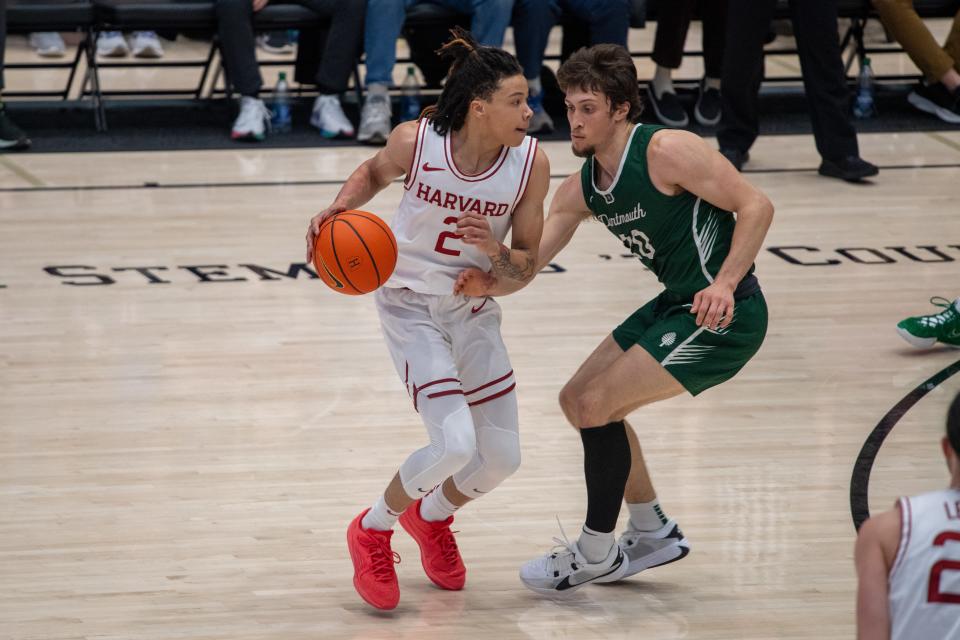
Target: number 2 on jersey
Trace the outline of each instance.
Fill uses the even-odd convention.
[[[462,251],[455,249],[451,249],[444,246],[445,241],[449,238],[460,240],[462,236],[449,231],[442,231],[439,235],[436,243],[435,250],[439,253],[454,256],[459,256]],[[458,218],[454,216],[449,216],[443,220],[443,224],[456,224]]]
[[[960,593],[945,591],[941,591],[940,586],[942,571],[960,571],[960,561],[944,559],[937,562],[931,567],[928,588],[928,603],[960,604]],[[960,541],[960,533],[953,531],[945,531],[936,536],[932,546],[942,546],[948,541]]]

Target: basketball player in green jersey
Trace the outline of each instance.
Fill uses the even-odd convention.
[[[641,109],[635,65],[626,50],[616,45],[599,45],[576,52],[559,70],[558,78],[564,91],[574,154],[585,159],[582,170],[563,181],[553,198],[540,245],[538,265],[542,269],[567,244],[582,221],[592,217],[605,226],[664,283],[666,290],[625,319],[592,353],[560,392],[560,405],[569,422],[579,430],[583,443],[588,504],[585,524],[579,539],[522,566],[519,577],[529,589],[548,595],[563,595],[591,582],[608,582],[685,557],[690,547],[676,523],[661,511],[635,432],[624,419],[636,408],[686,392],[695,395],[734,376],[759,349],[767,329],[767,308],[752,266],[772,219],[773,208],[768,198],[743,178],[726,159],[691,132],[637,124]],[[523,286],[474,269],[461,272],[456,290],[467,295],[505,295]],[[626,531],[616,541],[614,531],[624,497],[631,515]]]

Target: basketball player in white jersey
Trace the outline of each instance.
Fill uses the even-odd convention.
[[[398,604],[399,591],[390,540],[396,521],[418,542],[425,573],[439,588],[457,590],[465,585],[465,569],[450,527],[456,509],[492,490],[519,467],[520,456],[514,374],[500,334],[500,308],[494,300],[453,294],[458,273],[470,267],[491,272],[508,281],[525,282],[533,277],[543,220],[543,202],[548,186],[550,164],[526,131],[532,114],[526,103],[527,85],[517,59],[502,50],[477,45],[467,33],[458,30],[439,53],[454,59],[450,74],[436,106],[426,110],[419,121],[400,124],[392,133],[384,149],[362,164],[348,179],[332,205],[312,219],[307,236],[308,262],[320,223],[335,212],[359,207],[405,173],[403,198],[390,223],[398,242],[398,261],[393,275],[375,295],[383,332],[397,371],[428,432],[429,444],[411,454],[372,507],[363,511],[349,525],[346,538],[355,569],[354,584],[360,596],[375,608],[392,609]],[[512,226],[511,247],[502,244]]]
[[[860,528],[855,549],[855,560],[859,583],[857,603],[858,640],[940,640],[960,638],[960,393],[948,409],[946,434],[941,443],[951,477],[948,489],[899,499],[894,508],[869,519]]]

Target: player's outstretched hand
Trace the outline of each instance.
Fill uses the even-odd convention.
[[[457,219],[457,232],[464,243],[475,246],[487,255],[494,255],[500,252],[500,244],[494,237],[488,220],[483,216],[473,213],[467,213]]]
[[[306,246],[307,244],[306,259],[308,264],[312,262],[315,243],[320,227],[325,220],[331,216],[346,210],[344,206],[333,205],[317,214],[311,219],[306,236]]]
[[[496,278],[489,273],[475,268],[468,268],[460,273],[455,283],[453,293],[456,295],[464,295],[470,297],[482,297],[489,294],[496,282]]]
[[[690,312],[696,314],[696,326],[705,326],[709,329],[727,328],[732,320],[734,308],[733,288],[723,283],[713,282],[712,284],[695,294]]]

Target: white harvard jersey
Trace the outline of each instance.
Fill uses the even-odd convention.
[[[457,277],[462,270],[472,267],[487,271],[492,267],[489,258],[474,246],[463,243],[456,234],[456,220],[469,211],[486,217],[496,238],[503,243],[510,226],[514,209],[523,196],[532,168],[538,141],[527,135],[519,147],[504,147],[499,156],[488,169],[477,175],[466,175],[458,169],[453,158],[450,133],[444,136],[438,135],[426,117],[420,121],[413,161],[404,184],[405,193],[390,224],[397,241],[399,255],[395,270],[385,286],[393,288],[405,287],[419,293],[443,295],[451,295]]]
[[[892,640],[935,640],[960,637],[960,490],[949,489],[900,499],[901,537],[896,557],[889,578],[889,597]]]

